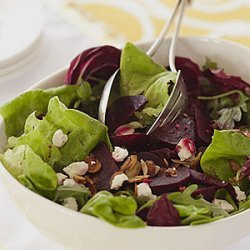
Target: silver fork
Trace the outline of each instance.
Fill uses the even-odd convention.
[[[183,0],[180,4],[180,11],[176,26],[171,42],[169,52],[169,65],[171,71],[177,73],[176,82],[168,100],[165,104],[161,112],[156,119],[149,129],[146,134],[148,135],[154,132],[158,127],[162,127],[173,122],[184,110],[187,104],[188,99],[187,94],[186,86],[185,84],[180,70],[177,72],[175,65],[175,57],[176,45],[178,38],[180,26],[187,2],[191,2],[187,0]]]
[[[174,64],[175,58],[175,46],[179,31],[180,24],[185,7],[186,3],[190,0],[178,0],[173,12],[170,17],[170,18],[166,23],[163,28],[159,36],[149,49],[146,54],[152,57],[157,51],[164,39],[170,28],[172,23],[177,15],[179,8],[181,8],[179,18],[177,25],[170,47],[169,59],[170,67],[171,71],[176,72],[175,63]],[[169,120],[171,121],[177,117],[181,112],[183,108],[179,111],[173,117],[173,112],[171,107],[183,107],[177,104],[183,103],[184,106],[186,104],[181,100],[187,98],[181,98],[184,96],[178,91],[182,88],[185,92],[185,86],[182,78],[180,72],[177,73],[176,83],[170,96],[162,111],[159,115],[156,120],[147,132],[147,135],[153,132],[157,127],[165,125]],[[106,114],[107,107],[110,94],[113,83],[119,78],[120,73],[120,69],[117,69],[114,73],[108,80],[103,90],[100,101],[98,113],[98,117],[101,122],[105,124]]]

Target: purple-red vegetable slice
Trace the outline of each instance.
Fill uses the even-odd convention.
[[[179,191],[179,188],[186,185],[190,180],[191,178],[188,167],[177,167],[177,175],[175,176],[171,176],[165,173],[161,173],[154,177],[150,179],[151,181],[149,185],[151,189],[154,194],[160,195],[164,193],[176,191]]]
[[[141,95],[137,95],[135,96],[125,96],[120,98],[111,104],[107,110],[106,119],[106,125],[108,126],[109,130],[111,133],[121,125],[124,124],[129,121],[129,119],[133,116],[135,112],[141,110],[147,102],[147,98],[145,96]]]
[[[193,104],[194,111],[195,125],[195,129],[197,141],[201,142],[203,145],[203,143],[207,144],[211,143],[212,133],[213,135],[213,129],[211,125],[211,120],[208,113],[201,103],[196,102],[196,103]]]
[[[195,125],[194,120],[189,116],[187,115],[183,115],[178,118],[172,123],[156,129],[150,136],[150,143],[152,146],[159,145],[164,145],[171,148],[172,149],[174,149],[176,145],[181,139],[186,138],[191,139],[189,140],[195,141]]]
[[[115,70],[119,68],[121,51],[113,46],[104,45],[106,46],[101,46],[88,49],[79,54],[78,56],[73,59],[67,72],[64,82],[66,84],[75,84],[79,83],[80,79],[87,81],[93,85],[97,84],[102,81],[107,81],[111,75],[115,72]]]
[[[97,191],[104,190],[110,190],[110,180],[112,176],[114,173],[119,171],[119,169],[110,152],[105,143],[100,143],[98,146],[93,149],[92,154],[93,154],[95,158],[99,160],[101,164],[101,169],[97,173],[93,174],[90,176],[94,182],[96,187]]]
[[[118,146],[126,148],[130,152],[134,152],[134,151],[138,152],[148,150],[148,136],[145,135],[147,134],[141,133],[133,133],[135,134],[123,135],[121,136],[111,135],[110,138],[111,141],[114,146]]]
[[[162,195],[162,197],[154,203],[152,207],[149,210],[147,216],[147,224],[150,226],[179,226],[181,223],[179,214],[177,210],[173,205],[168,199],[166,195]]]

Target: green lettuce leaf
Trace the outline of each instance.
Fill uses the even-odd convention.
[[[242,134],[238,132],[232,131],[221,131],[215,130],[213,135],[212,142],[201,157],[201,167],[203,171],[207,174],[215,177],[221,180],[227,181],[231,178],[234,177],[234,173],[231,168],[230,164],[230,160],[234,160],[236,162],[241,165],[246,161],[246,157],[250,155],[250,138],[248,138]]]
[[[133,197],[129,196],[114,196],[107,191],[101,191],[91,198],[87,203],[80,211],[80,212],[91,215],[95,216],[108,222],[116,226],[126,228],[133,228],[144,227],[145,223],[141,219],[135,215],[137,207],[136,202]]]
[[[67,198],[72,197],[76,199],[77,203],[80,208],[84,206],[87,202],[90,196],[90,191],[83,185],[76,185],[74,186],[59,186],[56,191],[54,199],[54,201],[61,204],[65,198]]]
[[[25,124],[24,134],[18,138],[14,139],[14,141],[12,136],[10,146],[29,145],[35,153],[39,155],[45,161],[52,166],[56,166],[60,167],[68,165],[73,162],[82,160],[90,153],[93,148],[101,142],[104,142],[111,147],[107,133],[107,127],[89,116],[77,110],[69,109],[61,102],[60,102],[58,97],[54,97],[50,99],[47,113],[42,120],[38,119],[34,112],[29,116]],[[59,148],[53,145],[52,138],[56,130],[61,129],[64,133],[68,135],[68,140],[63,147]]]
[[[144,91],[143,95],[147,98],[148,102],[145,106],[145,107],[141,112],[137,112],[136,115],[142,122],[148,125],[151,125],[162,110],[169,97],[168,91],[169,87],[169,83],[171,82],[175,83],[176,77],[176,73],[175,73],[167,71],[162,73],[161,73],[154,76],[150,81],[149,88]]]
[[[90,96],[91,91],[88,83],[85,83],[81,85],[74,85],[62,86],[54,88],[43,90],[40,89],[29,91],[17,97],[11,101],[7,103],[0,108],[0,113],[4,120],[5,126],[6,136],[19,136],[23,133],[23,129],[25,122],[27,118],[32,112],[36,111],[37,115],[45,114],[47,110],[48,103],[51,97],[58,96],[61,102],[63,102],[67,107],[73,105],[80,100],[87,100]]]
[[[120,70],[120,92],[122,96],[142,94],[146,88],[147,89],[151,82],[151,78],[157,74],[166,71],[164,67],[154,62],[151,57],[147,56],[144,52],[131,43],[127,43],[122,51],[121,57]]]
[[[168,195],[168,199],[175,205],[194,206],[198,209],[199,208],[204,208],[203,210],[199,210],[199,214],[201,215],[201,211],[209,211],[208,213],[212,215],[210,217],[222,216],[224,217],[228,216],[228,213],[224,210],[222,209],[218,206],[209,202],[202,198],[196,199],[191,196],[193,192],[197,189],[198,185],[193,184],[188,187],[182,192],[177,192],[171,193]],[[193,211],[192,208],[191,211]]]
[[[53,169],[46,163],[27,145],[22,145],[14,148],[13,150],[9,149],[3,154],[0,155],[0,159],[8,171],[18,180],[24,185],[36,192],[49,199],[53,199],[57,186],[58,180],[57,176]]]

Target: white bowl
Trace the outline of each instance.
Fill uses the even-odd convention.
[[[0,174],[2,181],[6,186],[17,205],[32,223],[45,234],[70,249],[78,249],[109,250],[114,249],[125,250],[129,249],[132,250],[136,249],[151,250],[155,248],[162,249],[193,249],[191,250],[221,249],[233,243],[250,234],[249,221],[250,223],[250,210],[241,213],[237,215],[208,224],[196,226],[168,227],[148,227],[140,229],[121,229],[113,226],[99,219],[73,211],[57,204],[40,196],[24,187],[9,174],[4,167],[0,164]],[[230,73],[242,76],[246,80],[250,80],[249,60],[250,56],[250,49],[234,43],[215,39],[203,38],[190,38],[181,38],[178,44],[177,55],[184,56],[190,58],[200,65],[204,64],[206,56],[217,62]],[[67,69],[62,69],[38,83],[33,88],[46,88],[61,85]],[[163,64],[167,64],[167,58],[169,43],[168,39],[161,47],[159,52],[156,56],[156,60]],[[3,121],[0,124],[0,147],[4,147],[6,140]],[[141,48],[146,49],[150,43],[138,44]]]

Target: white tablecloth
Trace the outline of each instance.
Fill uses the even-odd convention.
[[[73,27],[66,23],[58,17],[53,12],[46,10],[46,21],[43,35],[41,41],[40,51],[36,58],[30,62],[24,73],[17,72],[12,75],[13,80],[4,80],[0,78],[0,105],[24,91],[33,84],[50,73],[68,64],[73,57],[82,50],[88,47],[96,45],[99,37],[90,37],[86,34],[84,34]],[[35,228],[27,220],[20,212],[12,201],[5,187],[0,182],[0,249],[13,250],[42,250],[46,249],[51,250],[63,250],[64,247],[48,239],[44,236]],[[226,250],[246,250],[250,249],[250,237],[247,237]]]

